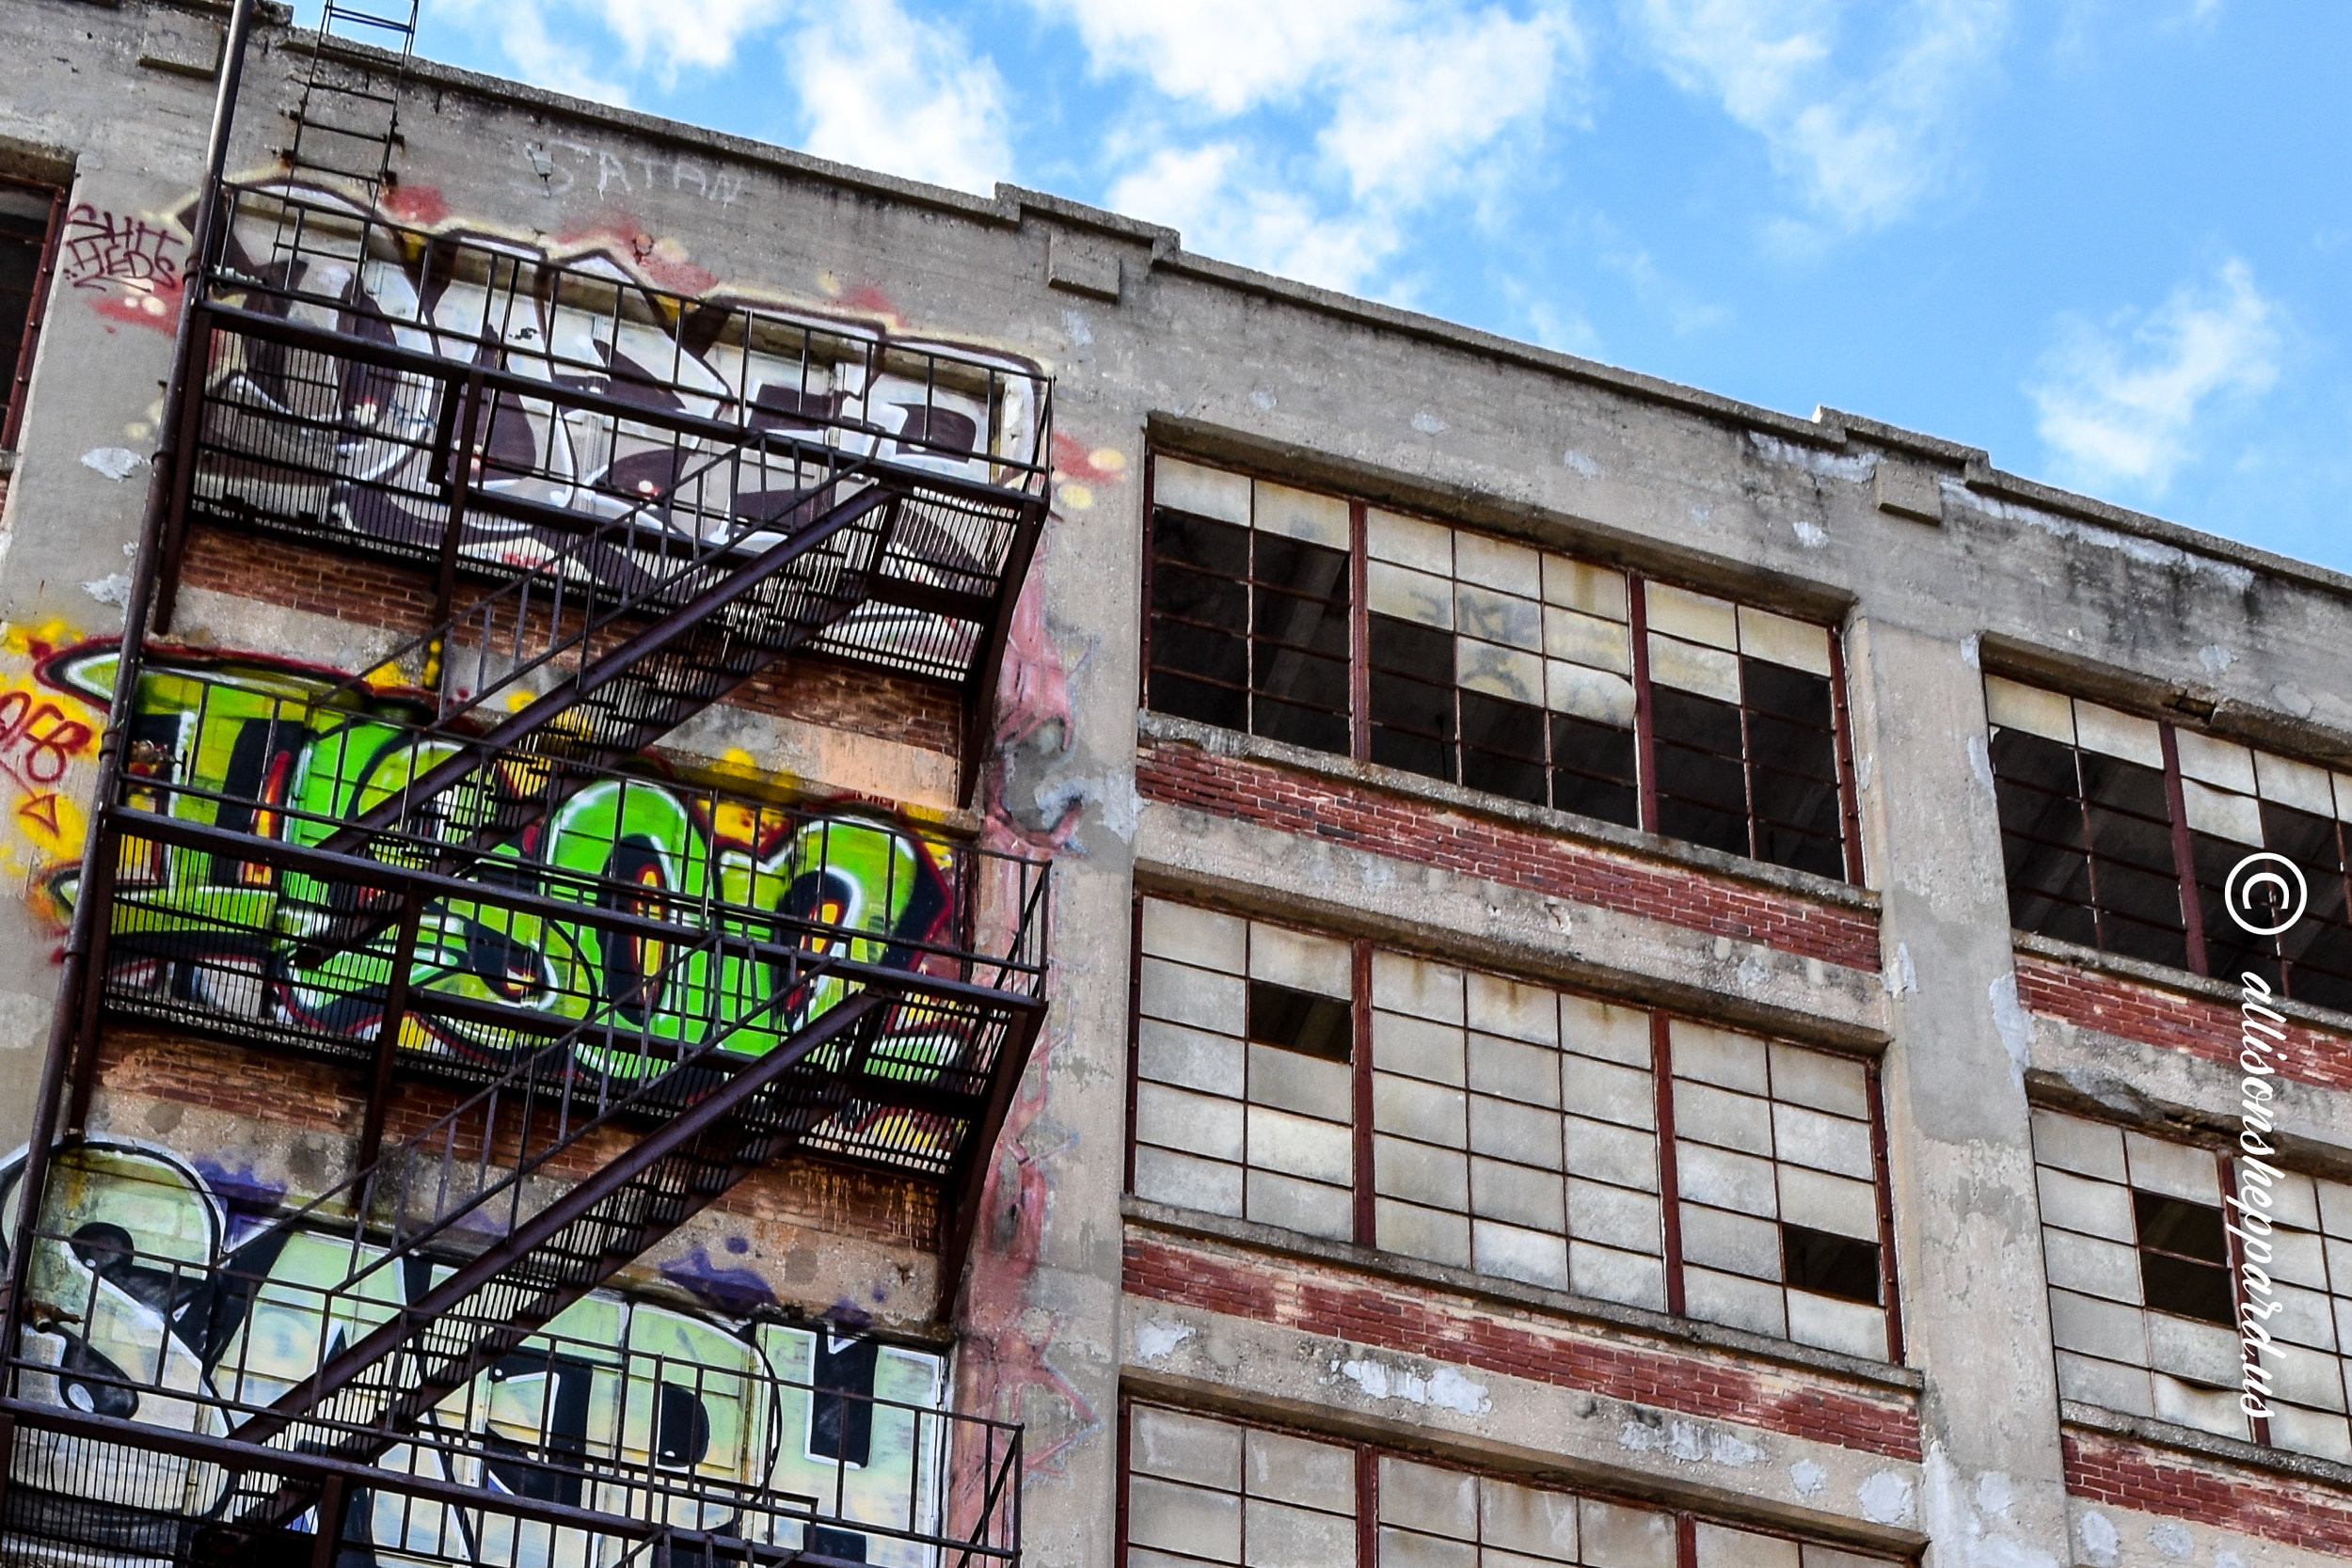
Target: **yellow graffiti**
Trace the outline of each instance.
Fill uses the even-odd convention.
[[[79,638],[62,623],[54,621],[34,628],[0,622],[0,816],[5,816],[5,831],[0,831],[0,875],[26,888],[28,897],[48,915],[45,873],[58,863],[77,858],[83,851],[87,817],[80,799],[87,791],[74,770],[95,757],[103,719],[84,702],[41,684],[35,669],[48,653]]]

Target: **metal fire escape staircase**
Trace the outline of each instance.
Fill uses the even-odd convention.
[[[318,1288],[321,1321],[353,1324],[294,1378],[237,1369],[199,1400],[215,1413],[170,1438],[131,1420],[28,1404],[18,1346],[5,1415],[76,1452],[169,1452],[230,1477],[227,1499],[180,1528],[170,1557],[239,1552],[315,1518],[322,1550],[359,1485],[436,1498],[435,1482],[384,1470],[387,1454],[441,1452],[444,1473],[480,1447],[450,1415],[494,1369],[756,1170],[797,1152],[865,1164],[932,1183],[941,1197],[944,1299],[953,1295],[993,1143],[1042,1013],[1043,867],[871,827],[895,859],[947,864],[940,918],[918,934],[728,894],[651,894],[613,874],[539,864],[552,814],[580,792],[643,776],[633,759],[790,655],[810,655],[952,688],[964,703],[963,785],[972,788],[1014,604],[1044,516],[1049,388],[1023,365],[663,293],[639,278],[407,230],[382,217],[416,5],[328,3],[281,182],[214,189],[213,244],[201,262],[153,624],[167,632],[194,529],[241,529],[410,568],[434,583],[428,624],[367,673],[277,700],[264,733],[326,733],[406,685],[405,770],[389,784],[340,789],[334,812],[213,776],[165,739],[132,746],[78,895],[97,915],[76,1042],[78,1126],[105,1017],[135,1018],[372,1066],[356,1175],[275,1222],[270,1236],[327,1224],[351,1237],[345,1277]],[[733,1560],[793,1561],[809,1551],[817,1503],[529,1445],[511,1465],[595,1481],[593,1508],[509,1501],[510,1515],[593,1538],[732,1543]],[[628,983],[559,972],[530,999],[448,988],[428,959],[560,919],[608,957],[633,954]],[[979,1511],[910,1534],[963,1561],[1006,1560],[1018,1457],[993,1430],[978,1437],[987,1479]],[[400,1080],[459,1085],[458,1108],[389,1143]],[[198,863],[236,883],[171,894],[165,871]],[[40,1231],[17,1243],[87,1256],[87,1237]],[[387,1306],[389,1278],[430,1281],[414,1298]],[[130,1405],[161,1390],[118,1369]],[[808,826],[820,878],[834,841]],[[131,1510],[168,1518],[167,1497]]]

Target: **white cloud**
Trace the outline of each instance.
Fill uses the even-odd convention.
[[[2193,454],[2192,436],[2201,409],[2217,397],[2248,397],[2264,391],[2276,381],[2282,333],[2280,307],[2260,293],[2245,261],[2233,259],[2219,268],[2210,287],[2183,284],[2152,312],[2120,314],[2102,330],[2075,318],[2060,322],[2060,341],[2042,360],[2042,379],[2027,388],[2039,410],[2038,432],[2061,463],[2084,483],[2135,483],[2160,493],[2176,467]]]
[[[1970,81],[1988,68],[2007,30],[2007,0],[1911,0],[1899,16],[1900,41],[1866,75],[1837,70],[1839,7],[1835,0],[1628,0],[1634,25],[1647,39],[1671,78],[1687,90],[1718,99],[1730,118],[1764,138],[1776,169],[1797,182],[1809,208],[1848,232],[1880,227],[1905,214],[1945,177],[1953,160],[1956,127]]]
[[[1329,72],[1335,62],[1360,55],[1367,40],[1392,35],[1404,25],[1408,8],[1395,0],[1193,0],[1180,5],[1162,0],[1031,0],[1038,9],[1074,24],[1098,73],[1141,72],[1167,97],[1197,103],[1219,116],[1232,116],[1276,98],[1286,97]]]
[[[666,87],[684,68],[717,69],[729,64],[741,39],[786,13],[790,0],[426,0],[426,14],[453,20],[470,28],[494,30],[509,58],[526,78],[555,88],[614,103],[627,102],[616,76],[650,68]],[[620,47],[599,53],[582,40],[598,28]]]
[[[1181,230],[1190,248],[1343,292],[1360,290],[1400,241],[1392,223],[1369,212],[1325,214],[1308,198],[1283,189],[1235,143],[1222,142],[1190,150],[1163,148],[1113,184],[1106,198],[1111,208]]]
[[[1518,8],[1467,0],[1206,0],[1182,7],[1131,0],[1030,0],[1040,10],[1073,24],[1098,74],[1135,74],[1184,119],[1200,126],[1197,140],[1173,140],[1165,130],[1137,137],[1107,196],[1110,205],[1179,227],[1190,247],[1340,289],[1365,290],[1400,247],[1414,214],[1441,197],[1455,197],[1498,183],[1514,154],[1532,145],[1546,118],[1580,86],[1585,48],[1561,0],[1538,0]],[[1251,124],[1245,117],[1279,106],[1291,124]],[[1315,127],[1311,152],[1296,152],[1298,119]]]
[[[984,194],[1013,170],[1004,85],[989,56],[976,52],[952,26],[916,22],[893,0],[845,0],[815,10],[779,45],[807,119],[806,150],[819,156]]]

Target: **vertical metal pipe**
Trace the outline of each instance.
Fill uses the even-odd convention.
[[[171,366],[131,590],[126,601],[123,636],[99,761],[84,863],[87,869],[113,844],[110,807],[133,716],[147,615],[154,594],[161,529],[176,476],[181,407],[186,397],[192,309],[215,242],[214,229],[243,63],[253,18],[254,0],[233,0],[210,131],[190,265],[194,277],[184,285]],[[56,1010],[21,1182],[18,1235],[29,1238],[37,1226],[51,1145],[56,1135],[70,1050],[77,1032],[77,1000],[82,998],[93,927],[105,914],[87,895],[78,899],[62,961]],[[0,1320],[0,1347],[15,1347],[21,1334],[23,1261],[32,1248],[25,1245],[10,1259],[5,1314]]]

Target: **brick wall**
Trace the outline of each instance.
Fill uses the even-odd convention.
[[[1877,922],[1871,914],[1811,902],[1717,875],[1653,863],[1381,792],[1247,760],[1217,756],[1196,746],[1148,741],[1138,758],[1137,789],[1147,798],[1476,876],[1489,880],[1868,971],[1881,967]]]
[[[408,635],[428,630],[435,596],[433,579],[424,572],[290,540],[199,526],[192,528],[183,571],[183,584]],[[771,717],[883,738],[953,755],[961,749],[960,695],[948,687],[818,658],[783,659],[739,688],[727,704]],[[460,598],[476,590],[460,585]]]
[[[2146,1044],[2185,1051],[2210,1061],[2235,1067],[2240,1050],[2241,1014],[2234,1006],[2163,990],[2104,973],[2022,954],[2016,959],[2021,1002],[2036,1013]],[[2286,1077],[2329,1088],[2352,1087],[2352,1039],[2300,1023],[2288,1023],[2284,1041],[2270,1058]]]
[[[2070,1431],[2062,1435],[2067,1490],[2076,1497],[2137,1512],[2189,1520],[2208,1527],[2312,1549],[2352,1555],[2352,1498],[2335,1490],[2277,1475],[2158,1449],[2109,1434]]]
[[[244,1157],[261,1154],[274,1142],[299,1133],[356,1139],[364,1115],[364,1070],[198,1038],[115,1027],[104,1037],[100,1062],[102,1086],[108,1096],[198,1106],[261,1124]],[[922,1251],[936,1250],[941,1221],[935,1195],[922,1184],[876,1172],[795,1159],[770,1164],[746,1179],[712,1207],[753,1223],[790,1224]],[[446,1085],[403,1079],[387,1115],[386,1143],[412,1134],[453,1108],[466,1094]],[[578,1180],[626,1148],[631,1135],[616,1128],[548,1169],[552,1178]],[[118,1118],[122,1132],[153,1136],[140,1114]]]
[[[1613,1397],[1692,1416],[1722,1419],[1914,1462],[1922,1457],[1916,1408],[1910,1396],[1828,1374],[1778,1366],[1747,1365],[1728,1355],[1672,1349],[1542,1318],[1535,1313],[1397,1281],[1367,1278],[1341,1270],[1146,1237],[1129,1236],[1124,1254],[1124,1289],[1132,1295],[1232,1315],[1453,1364]]]

